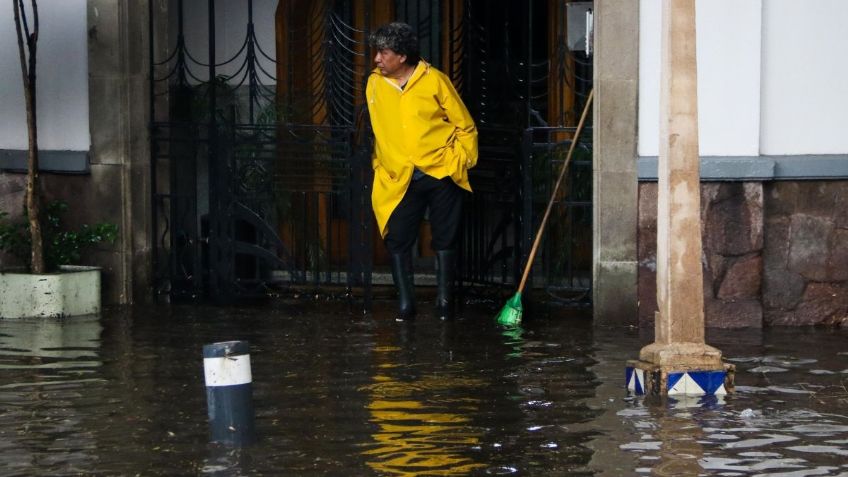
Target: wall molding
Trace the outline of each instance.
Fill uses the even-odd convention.
[[[832,155],[784,155],[740,156],[701,156],[701,181],[747,181],[848,179],[848,154],[834,154]],[[642,156],[637,158],[638,181],[657,181],[657,166],[658,158],[654,156]]]
[[[39,155],[39,171],[47,173],[74,174],[90,175],[90,168],[89,151],[40,150]],[[21,173],[27,173],[27,150],[0,149],[0,169],[6,172]]]

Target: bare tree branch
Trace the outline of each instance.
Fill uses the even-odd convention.
[[[23,0],[12,0],[24,89],[29,144],[28,155],[28,169],[26,189],[26,205],[31,236],[32,249],[30,266],[33,273],[44,273],[46,270],[44,258],[40,216],[41,216],[38,155],[36,101],[36,66],[37,44],[39,28],[37,1],[31,0],[30,4],[33,14],[32,31],[26,16],[25,6]]]

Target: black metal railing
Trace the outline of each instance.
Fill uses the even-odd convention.
[[[536,127],[525,130],[522,143],[522,176],[524,183],[522,190],[523,217],[528,217],[532,220],[522,220],[521,231],[521,244],[522,264],[526,263],[545,208],[553,195],[554,203],[550,218],[544,232],[541,252],[537,253],[529,280],[529,287],[537,286],[544,289],[552,299],[573,304],[589,304],[591,292],[592,248],[592,155],[591,130],[584,129],[577,143],[561,188],[554,194],[553,187],[560,174],[569,149],[574,138],[575,128],[555,127]]]
[[[370,68],[371,52],[366,41],[371,27],[354,23],[370,16],[354,14],[355,1],[288,2],[282,25],[286,63],[278,63],[273,37],[260,35],[254,21],[279,12],[256,12],[253,0],[235,3],[212,0],[192,2],[171,1],[170,29],[156,24],[151,5],[150,35],[170,30],[168,45],[150,44],[151,173],[156,291],[170,297],[238,298],[263,295],[283,288],[340,289],[369,303],[376,270],[383,270],[370,204],[371,167],[368,134],[363,128],[363,86]],[[474,190],[466,202],[461,255],[461,283],[477,293],[501,293],[517,283],[537,224],[573,132],[575,120],[592,82],[591,56],[568,50],[561,38],[550,38],[553,23],[547,14],[553,2],[488,2],[480,0],[397,0],[395,14],[419,28],[424,56],[449,75],[477,121],[480,134],[480,160],[469,176]],[[586,133],[580,140],[565,191],[560,196],[532,277],[532,286],[564,301],[586,303],[591,285],[591,141]],[[245,20],[244,39],[222,53],[218,22],[235,8]],[[564,23],[564,9],[558,9],[556,22]],[[363,7],[370,12],[374,6],[366,0]],[[309,7],[296,14],[296,5]],[[424,266],[418,273],[433,273]]]

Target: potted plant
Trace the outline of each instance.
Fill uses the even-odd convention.
[[[24,0],[12,0],[24,88],[28,137],[28,151],[25,211],[20,221],[8,221],[6,212],[0,212],[0,249],[28,264],[26,269],[0,272],[0,318],[11,318],[41,316],[68,316],[100,312],[100,269],[95,267],[84,267],[69,265],[79,260],[82,247],[103,241],[114,241],[117,235],[117,227],[109,224],[99,224],[93,227],[84,226],[77,232],[63,231],[60,218],[68,206],[61,202],[50,203],[44,215],[40,196],[36,115],[36,58],[39,29],[37,1],[30,0],[30,17],[24,7]]]
[[[0,251],[16,258],[19,263],[30,263],[29,267],[0,271],[0,317],[7,318],[34,316],[68,316],[95,313],[100,311],[100,268],[76,265],[80,261],[82,252],[85,248],[104,242],[113,243],[117,237],[118,229],[115,224],[99,223],[92,226],[83,225],[76,231],[66,229],[61,218],[68,208],[67,202],[55,201],[46,204],[44,209],[44,220],[40,224],[43,240],[44,272],[36,273],[31,266],[32,244],[29,215],[27,211],[17,220],[9,220],[6,212],[0,211]]]

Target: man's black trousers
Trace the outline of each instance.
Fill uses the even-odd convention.
[[[392,255],[410,251],[419,235],[420,226],[428,206],[432,238],[431,248],[435,251],[456,249],[458,241],[462,211],[463,190],[448,177],[440,180],[427,175],[411,182],[406,193],[390,217],[388,223],[388,232],[385,238],[386,245]]]

